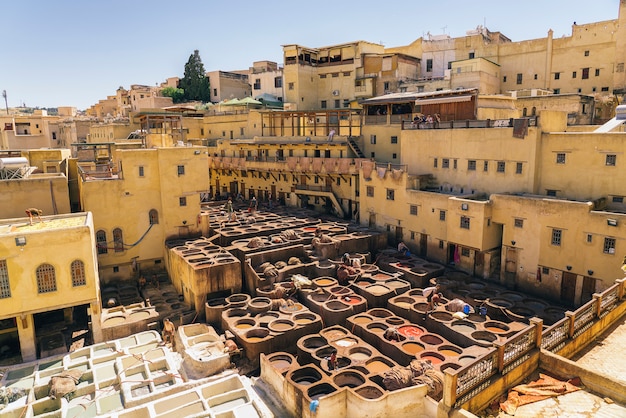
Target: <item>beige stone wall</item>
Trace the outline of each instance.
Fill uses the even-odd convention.
[[[26,179],[12,180],[0,180],[0,219],[17,218],[21,218],[25,216],[25,210],[28,208],[34,208],[41,209],[45,215],[51,215],[71,212],[69,197],[67,177],[62,174],[52,175],[45,175],[33,175]]]

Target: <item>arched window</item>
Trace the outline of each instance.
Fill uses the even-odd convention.
[[[41,264],[36,270],[37,285],[38,289],[38,293],[45,293],[52,292],[57,290],[56,283],[56,279],[55,270],[53,266],[49,264]]]
[[[536,107],[532,107],[531,114],[531,116],[536,116]]]
[[[124,251],[123,238],[122,230],[119,228],[117,228],[113,230],[113,234],[114,246],[115,252],[122,252]]]
[[[525,117],[527,116],[527,108],[523,108],[523,111],[522,116]]]
[[[107,243],[106,232],[103,230],[98,230],[96,233],[97,254],[106,254],[108,251],[107,247]]]
[[[158,215],[158,211],[154,209],[153,209],[149,211],[149,222],[151,225],[160,223],[159,222]]]
[[[72,283],[73,287],[86,285],[85,267],[83,262],[79,260],[76,260],[71,263],[71,271]]]

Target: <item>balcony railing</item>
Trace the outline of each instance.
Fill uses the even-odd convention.
[[[570,343],[580,343],[577,339],[583,339],[582,343],[592,340],[592,336],[587,333],[594,326],[607,328],[611,323],[604,323],[599,321],[618,307],[621,311],[615,315],[620,315],[626,312],[626,279],[620,279],[612,286],[601,293],[594,295],[593,299],[573,312],[567,312],[565,317],[543,331],[543,320],[532,318],[528,327],[501,343],[495,343],[493,349],[486,354],[472,362],[456,370],[446,369],[444,375],[444,387],[443,402],[450,407],[461,407],[488,387],[496,376],[503,376],[530,360],[532,351],[539,348],[554,352],[558,352]],[[603,329],[593,329],[594,333],[600,333]]]

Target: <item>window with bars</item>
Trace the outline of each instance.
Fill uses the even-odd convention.
[[[113,232],[114,248],[115,252],[124,252],[123,235],[121,228],[117,228],[113,230]]]
[[[76,260],[71,263],[71,270],[72,284],[74,287],[86,285],[86,281],[85,268],[84,263],[80,260]]]
[[[107,242],[106,233],[104,230],[100,230],[96,232],[97,253],[100,254],[106,254],[108,253]]]
[[[440,222],[441,221],[445,221],[446,219],[446,212],[444,210],[440,210],[439,215]]]
[[[468,248],[462,248],[461,251],[461,256],[465,257],[469,257],[470,255],[470,249]]]
[[[606,155],[605,165],[610,166],[615,166],[616,164],[616,155],[614,154],[610,154]]]
[[[475,171],[476,169],[476,160],[469,160],[468,163],[468,171]]]
[[[557,153],[556,156],[556,163],[559,164],[565,164],[566,160],[566,154],[564,153]]]
[[[366,196],[369,197],[374,197],[374,187],[372,186],[367,186],[366,189]]]
[[[461,216],[460,221],[460,228],[466,229],[470,229],[470,218],[465,216]]]
[[[517,162],[516,165],[516,174],[522,174],[523,170],[523,163],[519,162]]]
[[[41,264],[36,270],[36,277],[37,281],[38,293],[46,293],[53,292],[57,290],[56,283],[56,279],[55,270],[53,266],[49,264]]]
[[[518,228],[523,228],[523,219],[516,218],[514,221],[514,226]]]
[[[11,296],[10,285],[6,260],[0,260],[0,298],[10,298]]]
[[[449,159],[445,158],[443,159],[442,160],[442,168],[449,168]]]
[[[418,213],[418,209],[417,205],[410,205],[410,215],[417,215]]]
[[[501,172],[501,173],[505,172],[505,162],[503,161],[498,161],[497,164],[497,172]]]
[[[551,244],[557,246],[561,246],[562,230],[558,229],[553,229],[552,231],[552,235]]]
[[[607,236],[604,240],[603,251],[606,254],[613,254],[615,253],[615,249],[616,239],[614,238],[608,238]]]
[[[389,200],[394,200],[395,198],[395,191],[392,189],[387,189],[386,192],[386,199]]]

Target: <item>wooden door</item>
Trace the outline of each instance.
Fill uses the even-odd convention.
[[[596,280],[591,277],[585,276],[583,279],[581,298],[581,304],[584,304],[592,299],[593,295],[596,291]]]
[[[573,273],[567,272],[563,272],[561,287],[561,300],[567,304],[571,306],[575,306],[575,295],[576,281],[577,275]]]

